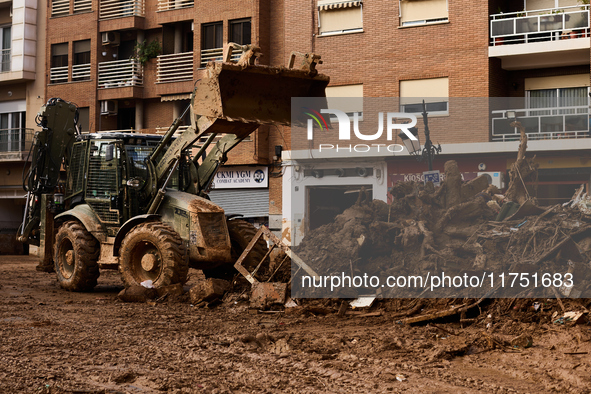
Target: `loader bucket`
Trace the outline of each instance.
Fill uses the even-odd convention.
[[[248,66],[244,67],[233,63],[224,63],[218,62],[209,64],[207,68],[207,77],[200,80],[197,85],[193,105],[194,114],[216,118],[223,121],[216,121],[216,129],[223,128],[226,122],[233,122],[263,124],[274,123],[289,125],[291,120],[291,97],[325,97],[325,90],[330,78],[321,74],[311,77],[307,71],[303,70],[257,65]],[[236,129],[236,125],[226,124],[228,128]],[[233,132],[229,130],[219,130],[223,132]]]

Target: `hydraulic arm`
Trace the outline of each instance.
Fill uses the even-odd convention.
[[[57,98],[52,98],[43,106],[37,116],[37,125],[42,129],[36,133],[30,154],[31,164],[29,171],[23,177],[23,188],[27,191],[25,210],[22,223],[19,230],[18,239],[22,242],[29,240],[34,244],[38,244],[36,231],[40,222],[40,203],[42,194],[52,193],[58,184],[62,165],[68,166],[72,147],[76,137],[80,135],[78,127],[78,110],[76,105]]]

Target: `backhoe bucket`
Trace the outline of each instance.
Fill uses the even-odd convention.
[[[325,97],[325,89],[329,81],[329,77],[319,74],[312,78],[307,70],[290,69],[282,67],[273,67],[258,65],[253,65],[244,67],[233,63],[225,63],[218,62],[207,65],[207,77],[200,80],[197,85],[193,105],[194,114],[220,119],[216,123],[216,132],[234,133],[240,136],[240,126],[231,123],[248,123],[261,124],[276,123],[289,125],[291,121],[291,97]]]

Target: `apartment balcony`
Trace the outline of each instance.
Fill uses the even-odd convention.
[[[213,49],[205,49],[201,50],[201,58],[200,67],[205,68],[210,61],[223,61],[223,48],[215,48]],[[233,49],[232,52],[231,60],[236,61],[240,59],[242,52],[240,49]]]
[[[102,20],[128,17],[132,16],[143,17],[145,16],[145,4],[143,0],[129,0],[125,1],[117,0],[101,0],[100,3],[99,19]]]
[[[33,129],[21,128],[11,128],[9,129],[0,129],[0,161],[20,161],[26,159],[32,144],[34,133]]]
[[[133,58],[128,60],[122,60],[106,62],[102,62],[98,64],[98,85],[99,89],[115,88],[129,86],[143,86],[143,71],[141,63]]]
[[[589,106],[575,106],[573,107],[564,107],[521,109],[515,109],[492,111],[492,141],[516,141],[520,139],[520,132],[517,128],[509,126],[514,120],[507,117],[507,111],[515,111],[519,122],[524,126],[529,140],[544,140],[588,138],[590,125]]]
[[[158,0],[157,12],[167,11],[172,10],[184,8],[189,8],[194,6],[194,0]]]
[[[589,11],[589,5],[576,6],[509,13],[493,14],[490,18],[490,38],[489,57],[501,58],[503,69],[512,70],[551,67],[559,67],[584,64],[589,64],[590,34]]]
[[[157,57],[157,83],[166,83],[186,81],[193,81],[193,52],[185,52],[187,53],[182,53],[163,55]]]
[[[142,92],[143,82],[143,67],[140,62],[134,59],[122,60],[98,63],[98,78],[99,100],[105,100],[123,98],[141,98],[143,94]]]

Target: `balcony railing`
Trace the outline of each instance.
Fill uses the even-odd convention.
[[[61,83],[68,82],[68,66],[62,66],[60,67],[56,67],[50,68],[50,83]]]
[[[120,18],[130,16],[139,16],[143,17],[145,14],[145,4],[143,0],[100,0],[100,7],[99,18],[102,20],[107,19]]]
[[[5,159],[15,153],[28,152],[31,146],[33,138],[33,130],[24,128],[12,128],[8,129],[0,129],[0,159]]]
[[[201,50],[201,64],[200,62],[201,67],[206,67],[207,63],[211,61],[223,61],[223,48],[215,48],[213,49],[205,49]],[[243,52],[239,49],[233,49],[232,53],[231,60],[236,61],[239,59]]]
[[[158,5],[157,12],[183,8],[193,7],[194,5],[194,0],[159,0]]]
[[[143,82],[143,68],[140,62],[134,59],[130,59],[126,60],[122,60],[98,63],[98,88],[113,88],[131,86],[142,86]]]
[[[88,12],[92,11],[92,0],[74,0],[74,13],[79,13]]]
[[[589,37],[589,5],[576,6],[509,13],[504,13],[491,15],[490,26],[491,45],[516,44],[555,40],[567,38],[578,38]]]
[[[79,65],[73,65],[72,68],[72,80],[75,81],[90,80],[90,69],[91,65],[89,64],[81,64]]]
[[[176,82],[180,81],[193,80],[193,52],[185,52],[187,53],[182,53],[163,55],[157,57],[157,83]]]
[[[552,139],[575,138],[585,138],[589,137],[589,132],[590,114],[588,106],[578,106],[574,107],[563,107],[523,109],[492,111],[492,141],[512,141],[519,140],[520,134],[518,129],[510,126],[514,119],[507,118],[507,111],[515,111],[519,122],[525,127],[526,133],[530,140]]]
[[[68,0],[53,0],[52,2],[51,11],[51,15],[52,17],[68,15],[69,13],[70,1]]]
[[[11,49],[2,49],[0,53],[1,58],[0,67],[0,72],[6,72],[11,71]]]

